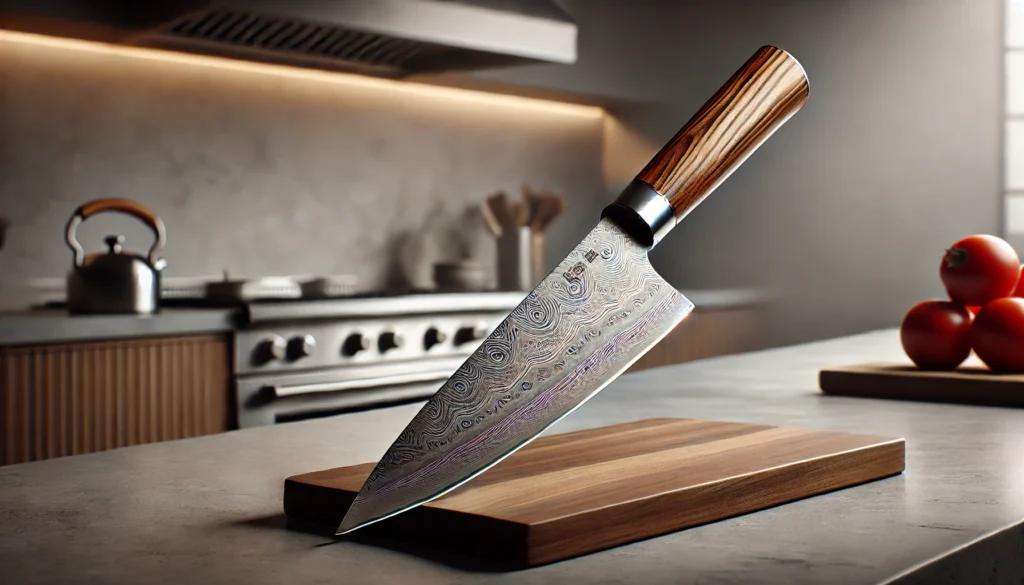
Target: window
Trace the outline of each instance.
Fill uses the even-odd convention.
[[[1005,197],[1004,230],[1007,235],[1024,236],[1024,0],[1006,0],[1004,43],[1004,174],[1003,181]]]

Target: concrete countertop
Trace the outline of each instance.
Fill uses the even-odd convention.
[[[1024,410],[832,397],[817,392],[817,371],[822,366],[901,357],[896,331],[889,330],[829,341],[695,362],[625,375],[550,431],[560,432],[652,417],[675,416],[809,427],[904,437],[907,442],[907,471],[902,475],[538,568],[504,574],[477,562],[422,550],[346,541],[324,546],[326,538],[286,529],[281,500],[284,479],[292,474],[377,460],[419,407],[414,405],[0,468],[0,564],[7,583],[234,583],[368,583],[454,584],[465,583],[736,583],[799,584],[1020,583],[1024,576]]]
[[[153,315],[71,315],[62,309],[40,309],[20,311],[0,311],[0,346],[23,345],[147,337],[171,335],[184,335],[232,331],[236,326],[236,320],[241,311],[237,309],[215,309],[163,308],[160,313]]]
[[[69,315],[64,309],[54,308],[23,310],[0,310],[0,346],[22,345],[146,337],[152,336],[197,334],[230,331],[238,327],[242,309],[192,308],[166,307],[159,314],[150,316],[120,315]],[[681,291],[693,301],[697,312],[733,309],[756,305],[765,299],[758,291],[743,289],[707,289]]]

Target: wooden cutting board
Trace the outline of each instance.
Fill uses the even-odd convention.
[[[519,567],[539,565],[718,520],[900,473],[904,470],[905,447],[903,439],[803,429],[688,419],[662,418],[541,437],[471,481],[443,497],[353,533],[371,533],[455,551]],[[290,518],[336,527],[375,463],[369,463],[292,476],[285,481],[284,510]]]
[[[821,370],[819,374],[819,388],[826,394],[861,397],[995,406],[1024,407],[1024,374],[996,374],[981,366],[964,366],[953,372],[936,372],[922,371],[909,364],[879,362],[836,367]]]

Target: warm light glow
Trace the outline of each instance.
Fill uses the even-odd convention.
[[[258,74],[312,80],[344,86],[357,86],[451,100],[459,100],[501,107],[512,107],[557,114],[594,118],[604,116],[603,108],[540,99],[491,93],[473,90],[436,86],[408,81],[399,81],[344,73],[306,69],[282,65],[243,61],[204,55],[199,55],[73,39],[64,38],[0,29],[0,41],[14,42],[123,57],[181,63],[185,65],[236,70]]]

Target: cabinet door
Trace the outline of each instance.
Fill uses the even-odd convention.
[[[230,342],[226,335],[187,336],[0,348],[0,436],[4,439],[0,454],[0,465],[94,452],[118,447],[204,435],[227,430],[231,426]]]

